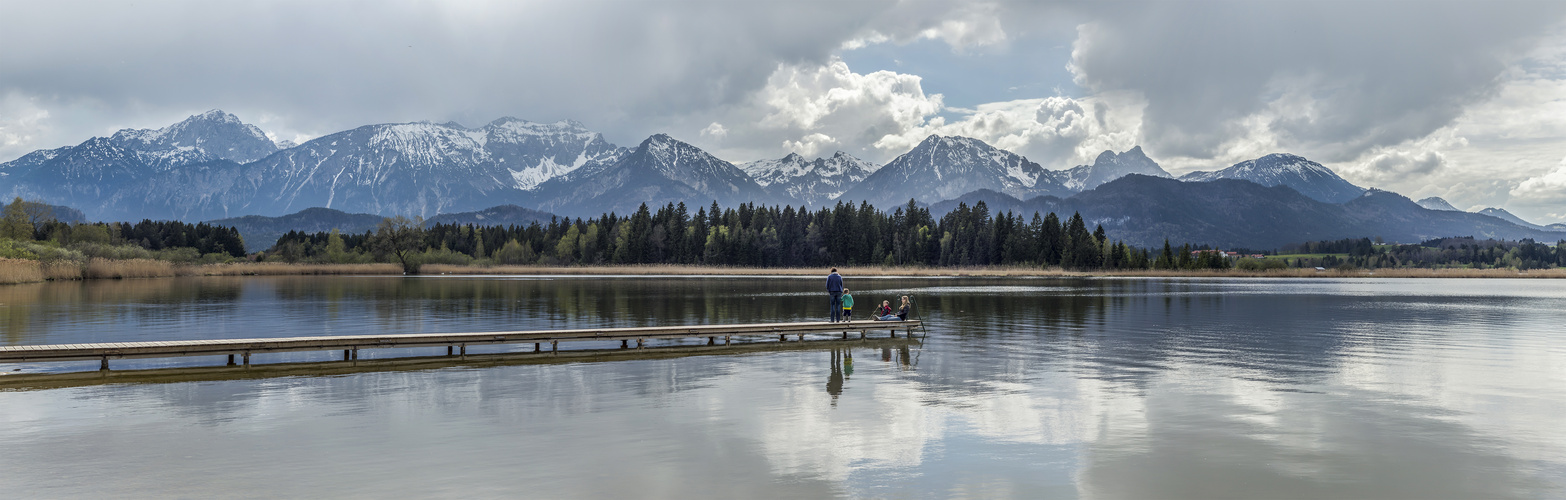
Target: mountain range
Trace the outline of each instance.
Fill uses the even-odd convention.
[[[1372,205],[1362,199],[1397,195],[1357,187],[1318,163],[1290,154],[1271,154],[1219,170],[1187,173],[1176,180],[1138,147],[1122,152],[1105,151],[1088,165],[1052,171],[1024,157],[971,138],[933,135],[881,167],[843,152],[811,160],[797,154],[735,165],[665,134],[652,135],[633,148],[618,147],[576,122],[539,123],[505,117],[478,128],[424,122],[370,125],[322,136],[298,145],[273,143],[260,129],[215,109],[161,129],[127,129],[73,146],[37,151],[0,165],[0,193],[79,208],[92,220],[175,219],[237,221],[236,216],[293,217],[296,223],[327,212],[299,212],[314,207],[378,216],[398,214],[441,218],[451,214],[527,210],[535,214],[586,217],[609,212],[630,213],[640,205],[753,203],[821,207],[840,201],[867,201],[882,208],[905,204],[911,199],[941,207],[954,205],[946,200],[986,200],[991,207],[1035,205],[1077,210],[1144,238],[1259,242],[1272,237],[1238,238],[1240,233],[1268,234],[1268,226],[1258,225],[1233,234],[1206,229],[1265,215],[1298,233],[1289,242],[1335,233],[1290,219],[1308,214],[1326,226],[1352,232],[1382,228],[1349,216]],[[1549,233],[1566,227],[1532,225],[1503,211],[1469,215],[1436,198],[1392,206],[1465,215],[1381,214],[1421,226],[1376,235],[1435,236],[1510,234],[1508,227]],[[1245,197],[1233,181],[1275,190],[1272,204]],[[1283,190],[1330,208],[1301,204]],[[1209,210],[1186,209],[1203,200],[1210,202]],[[1096,199],[1135,205],[1115,209]],[[495,212],[469,219],[477,223],[500,215]],[[1168,218],[1178,212],[1190,225]],[[1506,225],[1492,229],[1489,219]]]
[[[759,160],[739,165],[740,169],[749,175],[775,198],[799,200],[804,206],[813,207],[826,206],[839,197],[850,187],[861,182],[881,167],[840,151],[829,158],[817,158],[809,161],[796,153],[791,153],[783,158],[775,160]]]
[[[1528,238],[1551,242],[1564,238],[1563,234],[1522,226],[1482,213],[1428,210],[1407,198],[1389,191],[1371,190],[1345,203],[1329,203],[1308,197],[1286,185],[1266,186],[1244,180],[1222,179],[1196,183],[1136,174],[1132,174],[1067,198],[1044,196],[1023,200],[993,191],[981,191],[931,205],[931,213],[939,217],[964,204],[973,206],[982,201],[991,212],[1081,214],[1090,228],[1100,224],[1115,238],[1137,246],[1161,246],[1165,238],[1175,243],[1200,242],[1227,248],[1273,249],[1288,243],[1379,236],[1387,241],[1410,243],[1454,235],[1513,240]]]
[[[1296,155],[1275,153],[1257,159],[1244,161],[1224,169],[1210,172],[1202,171],[1188,173],[1180,177],[1181,182],[1204,182],[1222,179],[1246,180],[1268,187],[1282,185],[1313,199],[1329,203],[1343,203],[1362,195],[1366,190],[1343,179],[1325,166]]]

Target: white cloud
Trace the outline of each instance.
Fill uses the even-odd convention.
[[[806,157],[812,157],[825,153],[828,146],[838,144],[838,141],[831,137],[821,133],[811,133],[797,140],[785,140],[782,145],[784,149],[794,152]]]
[[[926,94],[920,76],[886,71],[857,74],[844,61],[836,59],[821,66],[780,65],[764,86],[745,105],[726,109],[720,121],[732,124],[725,141],[706,141],[699,146],[714,148],[718,155],[738,160],[781,156],[785,150],[808,156],[829,154],[831,148],[841,149],[871,161],[884,162],[907,151],[931,134],[969,136],[1024,155],[1050,168],[1064,168],[1087,162],[1106,149],[1121,151],[1136,145],[1143,103],[1133,94],[1112,92],[1086,98],[1054,97],[986,103],[971,109],[947,107],[941,94]]]
[[[0,100],[0,158],[13,158],[34,150],[39,138],[48,132],[50,114],[48,110],[39,106],[37,99],[24,96],[17,92],[7,92]]]
[[[1541,208],[1536,213],[1549,219],[1545,222],[1566,222],[1566,158],[1564,158],[1556,168],[1544,174],[1526,179],[1509,192],[1513,203],[1524,206]]]
[[[728,135],[728,129],[720,123],[716,122],[713,122],[699,132],[702,137],[710,137],[717,140],[722,140]]]
[[[1140,124],[1140,102],[1130,95],[1109,94],[1085,98],[1053,97],[1038,99],[1026,99],[982,104],[973,110],[961,110],[961,118],[951,121],[937,116],[916,127],[911,127],[896,135],[887,135],[875,143],[876,147],[894,155],[911,148],[930,134],[974,137],[997,147],[1021,154],[1049,168],[1064,168],[1089,162],[1104,150],[1122,151],[1135,146]]]
[[[1007,41],[1007,35],[1001,23],[996,4],[973,2],[953,14],[955,18],[943,20],[938,25],[919,31],[919,38],[941,40],[959,52],[970,48],[1000,44]]]

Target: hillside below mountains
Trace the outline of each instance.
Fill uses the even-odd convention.
[[[1223,179],[1204,182],[1187,182],[1134,174],[1067,198],[1048,196],[1022,200],[992,191],[971,193],[930,207],[937,217],[955,209],[960,202],[972,207],[982,200],[989,210],[1028,214],[1054,212],[1062,216],[1080,212],[1090,226],[1101,225],[1114,237],[1139,246],[1161,246],[1166,238],[1173,242],[1198,242],[1224,247],[1269,249],[1297,242],[1380,236],[1390,242],[1415,243],[1434,238],[1456,235],[1512,240],[1530,238],[1540,241],[1557,241],[1561,234],[1524,227],[1491,216],[1466,212],[1429,210],[1396,193],[1372,190],[1344,203],[1326,203],[1303,195],[1288,186],[1264,186],[1247,180]]]

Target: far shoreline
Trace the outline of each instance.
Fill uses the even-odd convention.
[[[980,278],[1020,277],[1057,278],[1472,278],[1506,278],[1557,279],[1566,278],[1566,268],[1540,269],[1520,271],[1514,269],[1420,268],[1336,269],[1293,268],[1252,271],[1234,269],[1216,270],[1118,270],[1072,271],[1064,269],[1009,266],[936,268],[921,267],[837,266],[844,276],[879,277],[957,277]],[[311,275],[404,276],[398,264],[337,264],[241,263],[184,265],[144,259],[117,261],[96,260],[85,266],[63,266],[16,259],[0,259],[0,284],[12,284],[59,281],[205,276],[307,276]],[[825,276],[828,268],[776,268],[681,265],[505,266],[466,266],[430,264],[423,266],[418,276],[541,276]]]

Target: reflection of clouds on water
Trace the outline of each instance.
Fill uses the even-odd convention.
[[[0,470],[25,479],[21,496],[91,496],[132,479],[189,497],[262,490],[285,496],[467,496],[748,498],[761,496],[1195,498],[1226,497],[1540,497],[1562,491],[1566,441],[1556,422],[1566,411],[1566,353],[1559,337],[1566,283],[1466,280],[1433,289],[1423,280],[1029,280],[909,281],[928,307],[931,336],[916,366],[905,366],[897,349],[853,349],[854,371],[834,370],[827,350],[653,360],[513,366],[156,385],[114,385],[0,395]],[[603,324],[743,319],[782,320],[821,308],[824,292],[766,295],[816,282],[727,279],[502,281],[462,280],[243,281],[241,306],[271,305],[293,321],[320,316],[339,329],[364,322],[392,329]],[[111,286],[113,303],[179,300],[179,290]],[[130,335],[143,335],[169,315],[121,313]],[[212,323],[194,307],[185,310],[187,332]],[[225,314],[225,287],[217,287],[210,314]],[[856,292],[861,302],[880,293],[865,282]],[[61,463],[84,472],[57,480]]]

